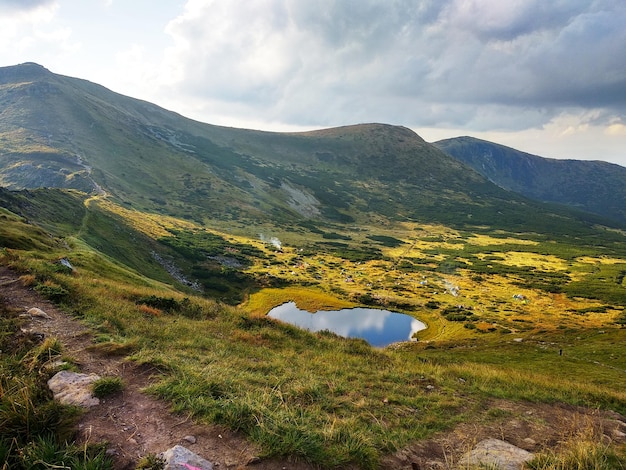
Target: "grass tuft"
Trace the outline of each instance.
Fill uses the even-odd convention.
[[[32,372],[60,357],[63,351],[63,346],[57,338],[45,338],[42,343],[28,352],[24,357],[22,361],[29,371]]]
[[[596,441],[583,440],[581,441],[570,441],[564,444],[561,449],[554,451],[547,451],[537,456],[531,461],[526,464],[529,469],[536,470],[621,470],[626,469],[626,457],[623,455],[618,455],[614,449],[604,443]]]
[[[114,377],[111,376],[107,377],[103,377],[95,381],[92,385],[92,390],[95,397],[99,398],[103,398],[114,394],[120,392],[124,388],[123,381],[118,377]]]
[[[162,470],[165,468],[166,462],[163,458],[155,454],[148,454],[140,459],[136,467],[136,470]]]

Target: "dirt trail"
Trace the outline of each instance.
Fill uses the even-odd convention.
[[[139,366],[120,357],[102,354],[93,349],[92,334],[84,325],[39,296],[31,289],[24,287],[16,273],[0,265],[0,295],[12,306],[26,311],[33,307],[42,308],[52,319],[33,319],[29,328],[50,337],[56,337],[64,344],[66,354],[75,361],[82,372],[120,376],[125,386],[122,392],[105,400],[85,413],[79,425],[78,438],[80,442],[108,442],[110,451],[114,455],[116,470],[134,469],[139,458],[150,453],[157,454],[177,444],[181,444],[213,463],[215,469],[296,470],[311,470],[317,467],[300,462],[258,458],[258,449],[239,435],[217,426],[197,424],[187,416],[171,413],[167,403],[153,398],[140,391],[154,380],[155,371]],[[473,423],[465,423],[451,431],[417,443],[384,458],[381,464],[381,469],[453,469],[460,455],[473,447],[480,440],[491,437],[501,439],[532,452],[555,447],[564,437],[573,435],[579,427],[594,426],[610,441],[626,443],[626,418],[615,413],[604,413],[570,406],[520,403],[494,400],[487,409],[500,410],[501,418]]]

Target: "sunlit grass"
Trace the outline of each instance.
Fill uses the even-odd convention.
[[[251,295],[244,308],[251,313],[257,315],[264,315],[272,308],[287,302],[292,301],[296,303],[299,309],[314,312],[321,310],[339,309],[352,307],[355,305],[347,301],[338,299],[337,297],[314,289],[298,287],[289,287],[281,289],[263,289],[263,290]]]
[[[468,237],[467,242],[471,244],[482,246],[501,245],[536,245],[540,244],[537,241],[518,238],[506,237],[494,237],[483,234],[474,234],[470,237]]]
[[[182,219],[164,215],[148,213],[136,210],[127,209],[117,204],[112,203],[106,200],[101,200],[97,203],[105,209],[122,217],[135,229],[155,239],[170,235],[169,229],[198,229],[199,225]]]
[[[554,270],[557,271],[563,271],[568,269],[568,263],[564,260],[553,255],[542,255],[533,253],[508,251],[508,252],[500,254],[503,263],[513,266],[529,266],[539,268],[544,271]]]
[[[537,455],[526,464],[527,468],[534,470],[568,470],[572,469],[583,470],[611,470],[626,469],[626,453],[624,447],[620,449],[610,445],[602,427],[597,425],[588,417],[581,417],[579,422],[575,422],[570,425],[571,429],[563,429],[562,436],[558,446],[553,449],[547,449]]]

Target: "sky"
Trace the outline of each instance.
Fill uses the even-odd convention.
[[[464,135],[485,139],[544,157],[603,160],[626,166],[626,0],[125,0],[0,0],[0,67],[33,61],[58,74],[86,79],[123,94],[148,101],[205,123],[264,130],[296,131],[372,122],[408,126],[429,142]]]

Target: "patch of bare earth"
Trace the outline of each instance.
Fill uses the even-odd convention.
[[[120,377],[125,385],[123,391],[102,401],[83,414],[76,437],[79,442],[107,442],[110,453],[114,456],[116,469],[134,469],[139,459],[148,454],[158,454],[177,444],[182,445],[211,462],[216,469],[254,468],[260,470],[280,469],[307,470],[317,467],[302,462],[258,458],[259,450],[242,436],[221,427],[194,422],[188,416],[172,413],[168,404],[141,392],[154,378],[154,372],[121,357],[102,353],[93,347],[92,334],[80,321],[65,313],[21,283],[16,273],[0,265],[0,294],[10,306],[27,311],[34,306],[45,311],[51,319],[33,318],[28,328],[49,337],[56,337],[64,344],[66,354],[78,364],[81,372]],[[532,452],[557,445],[567,433],[572,433],[578,427],[593,425],[611,439],[620,440],[620,425],[624,431],[626,418],[613,413],[601,413],[590,410],[565,406],[494,401],[489,407],[502,410],[501,416],[481,423],[465,423],[450,432],[439,434],[434,438],[418,442],[383,459],[380,467],[386,469],[453,469],[460,456],[484,438],[498,438]]]

